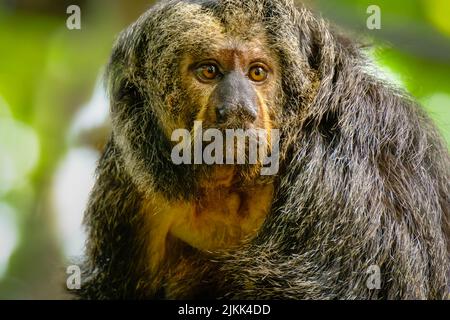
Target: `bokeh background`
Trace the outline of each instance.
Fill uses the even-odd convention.
[[[108,105],[101,82],[101,75],[117,33],[135,19],[151,5],[152,1],[101,0],[81,1],[49,0],[0,0],[0,299],[46,299],[67,298],[64,289],[66,267],[83,252],[84,237],[81,221],[84,208],[93,180],[95,164],[108,133]],[[372,45],[371,54],[386,76],[417,98],[435,121],[450,145],[450,0],[308,0],[307,4],[328,19]],[[77,4],[81,9],[81,30],[67,30],[67,6]],[[368,30],[366,25],[368,5],[378,5],[381,9],[381,30]]]

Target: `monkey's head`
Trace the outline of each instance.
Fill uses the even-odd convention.
[[[169,194],[187,194],[196,187],[199,173],[208,175],[211,171],[203,166],[174,165],[171,160],[171,151],[176,143],[171,140],[172,133],[180,128],[193,132],[195,122],[200,120],[204,129],[217,129],[224,133],[227,129],[242,129],[250,132],[250,136],[260,128],[266,131],[269,141],[271,129],[284,129],[288,124],[288,116],[297,113],[309,96],[315,74],[311,66],[318,58],[313,50],[315,45],[303,43],[314,38],[310,29],[298,30],[299,14],[292,1],[238,0],[172,0],[159,3],[121,34],[115,46],[107,72],[113,124],[113,139],[121,150],[127,168],[134,171],[132,175],[140,189],[145,191],[149,186],[156,187]],[[254,178],[258,173],[259,164],[254,166],[244,166],[238,170],[237,177]],[[234,165],[232,172],[237,173]]]

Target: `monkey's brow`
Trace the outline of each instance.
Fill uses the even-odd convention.
[[[245,58],[249,63],[257,62],[262,62],[270,66],[271,65],[270,61],[272,61],[270,54],[264,50],[260,48],[256,48],[253,44],[249,43],[248,46],[244,44],[237,46],[213,46],[209,47],[199,48],[194,51],[188,51],[188,58],[192,64],[194,64],[203,61],[214,60],[219,62],[223,60],[228,54],[228,56],[232,53]]]

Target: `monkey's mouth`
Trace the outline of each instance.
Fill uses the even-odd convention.
[[[182,137],[181,141],[176,139],[171,141],[177,144],[172,151],[172,161],[176,164],[190,164],[195,165],[196,170],[204,171],[208,171],[205,166],[214,168],[218,165],[229,165],[238,166],[240,171],[250,171],[257,175],[259,169],[266,163],[272,152],[272,140],[273,128],[264,128],[264,124],[270,124],[270,121],[264,121],[263,117],[257,117],[252,121],[243,116],[238,113],[228,117],[220,121],[212,115],[208,113],[197,115],[186,137],[186,130],[183,128],[181,134],[172,134],[172,137]]]
[[[203,127],[200,122],[196,122],[195,128],[191,133],[191,143],[192,159],[197,159],[193,164],[240,165],[260,165],[264,157],[268,154],[270,146],[270,133],[262,128],[258,128],[253,124],[239,125],[234,127],[227,125],[223,127],[219,127],[212,125]],[[203,161],[197,161],[201,157]]]

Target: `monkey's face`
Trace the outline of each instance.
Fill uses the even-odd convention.
[[[194,120],[203,122],[203,128],[232,129],[242,129],[246,130],[259,129],[271,130],[275,123],[276,107],[276,98],[278,94],[278,67],[276,59],[269,53],[259,41],[243,41],[219,37],[215,39],[205,39],[205,43],[219,42],[204,51],[185,55],[181,67],[183,86],[186,90],[187,98],[190,102],[186,112],[194,115]]]
[[[192,51],[184,54],[181,61],[180,67],[185,103],[181,103],[181,126],[191,131],[194,140],[198,135],[192,124],[201,124],[201,130],[218,129],[224,138],[223,149],[223,163],[229,161],[230,149],[234,155],[234,163],[238,162],[237,158],[245,159],[236,170],[248,180],[258,175],[262,159],[253,162],[249,159],[250,145],[259,145],[263,156],[270,151],[271,130],[277,127],[276,115],[280,112],[279,107],[279,69],[277,59],[267,48],[262,40],[250,41],[219,35],[212,38],[204,37],[204,43],[209,45],[198,51]],[[226,141],[227,133],[232,129],[237,139],[241,138],[246,143],[238,144],[237,140],[233,140],[232,146],[225,145],[231,141]],[[220,175],[224,174],[229,176],[230,167],[222,168]],[[208,143],[203,143],[204,148]]]

